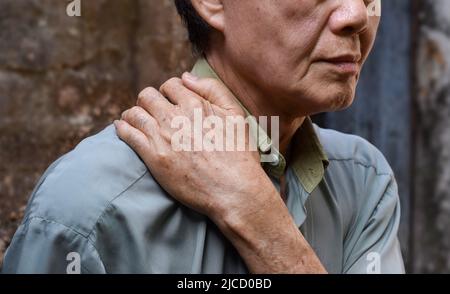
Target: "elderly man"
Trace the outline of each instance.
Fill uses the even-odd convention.
[[[32,196],[23,222],[16,233],[5,257],[4,272],[43,273],[76,271],[87,273],[403,273],[404,269],[397,236],[400,212],[397,187],[392,170],[380,152],[365,140],[357,137],[319,128],[308,118],[312,114],[343,109],[352,103],[361,68],[372,47],[379,22],[379,16],[369,16],[368,7],[373,1],[353,0],[282,0],[176,0],[177,8],[187,25],[191,42],[200,57],[191,73],[169,80],[158,90],[147,88],[139,95],[138,106],[124,112],[121,120],[78,145],[74,150],[51,165],[38,184]],[[257,133],[257,150],[207,150],[200,148],[192,151],[174,148],[174,119],[181,117],[188,123],[193,121],[195,109],[224,121],[228,117],[279,117],[277,130],[269,128]],[[278,134],[279,144],[263,142],[258,137],[267,137],[269,131]],[[204,129],[196,130],[194,121],[193,139],[189,135],[184,142],[196,141],[195,135],[207,133]],[[269,150],[274,157],[269,163],[260,160]],[[249,131],[245,144],[247,148],[255,132]],[[216,128],[212,142],[223,135]]]

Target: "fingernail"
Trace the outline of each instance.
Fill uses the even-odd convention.
[[[189,72],[186,72],[182,75],[187,79],[193,81],[197,81],[198,79],[198,77],[193,74]]]
[[[120,120],[114,120],[114,122],[113,123],[116,128],[118,127],[119,121]]]

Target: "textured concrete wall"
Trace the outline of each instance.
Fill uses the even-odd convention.
[[[185,34],[171,0],[108,0],[82,1],[82,17],[67,17],[66,6],[70,1],[57,0],[1,0],[0,5],[0,264],[3,251],[22,216],[24,207],[34,185],[46,167],[60,155],[68,151],[82,138],[99,130],[119,116],[124,108],[133,104],[138,90],[149,85],[157,86],[171,75],[178,74],[191,65],[191,58]]]
[[[450,12],[450,0],[421,0],[418,8],[419,24],[417,56],[417,61],[415,73],[416,87],[416,115],[414,119],[416,143],[415,161],[416,167],[414,171],[415,177],[414,192],[415,190],[414,219],[412,226],[414,233],[412,258],[415,272],[443,272],[450,273]]]

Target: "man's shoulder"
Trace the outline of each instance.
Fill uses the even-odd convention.
[[[334,130],[324,129],[316,127],[316,131],[329,159],[329,165],[326,170],[325,182],[329,193],[337,203],[347,236],[351,236],[352,232],[361,232],[372,216],[379,219],[390,220],[392,216],[398,217],[399,197],[394,174],[388,162],[380,151],[372,144],[359,136],[342,133]]]
[[[330,162],[330,165],[357,165],[366,169],[370,169],[378,175],[388,175],[392,176],[393,172],[388,162],[380,150],[364,138],[355,135],[343,133],[335,130],[321,128],[315,125],[315,129],[320,141],[322,144]]]
[[[110,125],[98,134],[83,140],[71,151],[52,164],[42,177],[32,195],[26,212],[25,219],[40,218],[62,224],[75,230],[83,235],[88,235],[98,219],[115,199],[124,194],[135,185],[139,185],[143,180],[157,185],[149,174],[145,165],[131,148],[117,137],[114,126]]]

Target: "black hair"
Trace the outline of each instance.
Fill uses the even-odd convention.
[[[200,55],[204,54],[208,48],[212,28],[197,12],[193,6],[190,0],[174,0],[177,10],[187,28],[190,42],[191,42],[193,50],[195,54]]]

